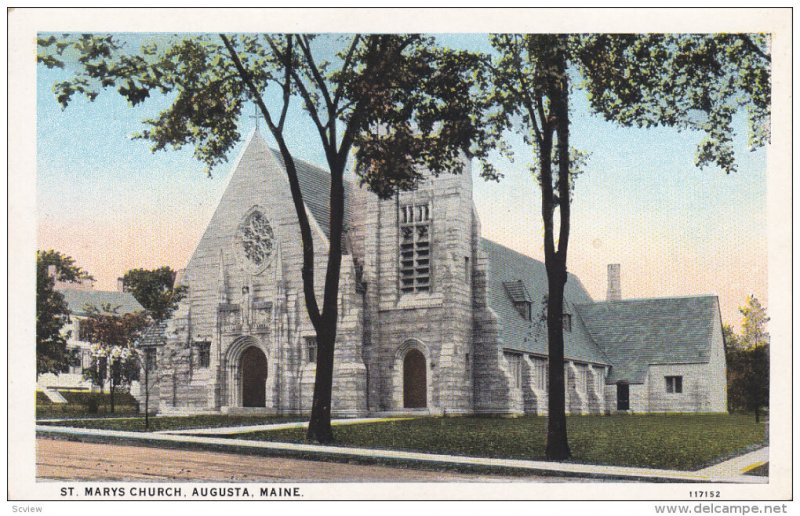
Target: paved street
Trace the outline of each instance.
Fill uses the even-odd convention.
[[[220,480],[245,482],[250,481],[374,481],[378,482],[425,481],[564,481],[564,478],[545,478],[532,476],[510,477],[475,475],[407,469],[382,466],[313,461],[274,457],[251,456],[239,454],[86,443],[48,439],[37,439],[37,476],[41,479],[78,480],[172,480],[195,481]]]

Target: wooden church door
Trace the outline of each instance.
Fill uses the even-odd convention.
[[[241,357],[242,387],[242,407],[265,407],[266,399],[267,362],[265,354],[257,347],[251,346],[244,351]]]
[[[403,364],[403,382],[404,408],[425,408],[427,405],[427,384],[425,356],[419,351],[411,348],[405,356]]]
[[[617,410],[629,410],[629,384],[625,383],[617,383]]]

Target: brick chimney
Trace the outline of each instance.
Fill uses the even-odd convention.
[[[621,268],[620,264],[609,264],[607,271],[608,280],[607,301],[617,301],[621,300]]]

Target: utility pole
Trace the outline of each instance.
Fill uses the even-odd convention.
[[[149,350],[145,348],[145,368],[144,366],[145,372],[145,430],[149,432]]]

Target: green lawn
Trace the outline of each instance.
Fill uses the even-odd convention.
[[[567,418],[569,439],[574,462],[687,470],[696,470],[764,442],[764,423],[756,424],[752,415],[614,415],[610,416],[575,416]],[[368,424],[338,426],[334,429],[337,445],[428,452],[472,456],[543,460],[546,437],[546,417],[529,417],[515,418],[425,418]],[[304,430],[280,430],[239,434],[237,438],[277,441],[303,442]]]
[[[172,430],[200,428],[217,428],[231,426],[242,426],[303,421],[304,418],[275,416],[239,416],[217,415],[200,415],[196,416],[162,416],[150,418],[150,431]],[[145,432],[145,418],[140,416],[125,418],[108,418],[92,420],[80,419],[51,423],[47,425],[100,429]]]
[[[126,392],[115,393],[115,411],[111,414],[110,407],[110,395],[106,393],[91,393],[87,391],[81,391],[59,390],[60,394],[66,399],[67,403],[57,404],[51,402],[42,392],[36,391],[36,419],[59,418],[131,416],[139,414],[139,405],[135,398]],[[93,404],[96,410],[89,409]]]

